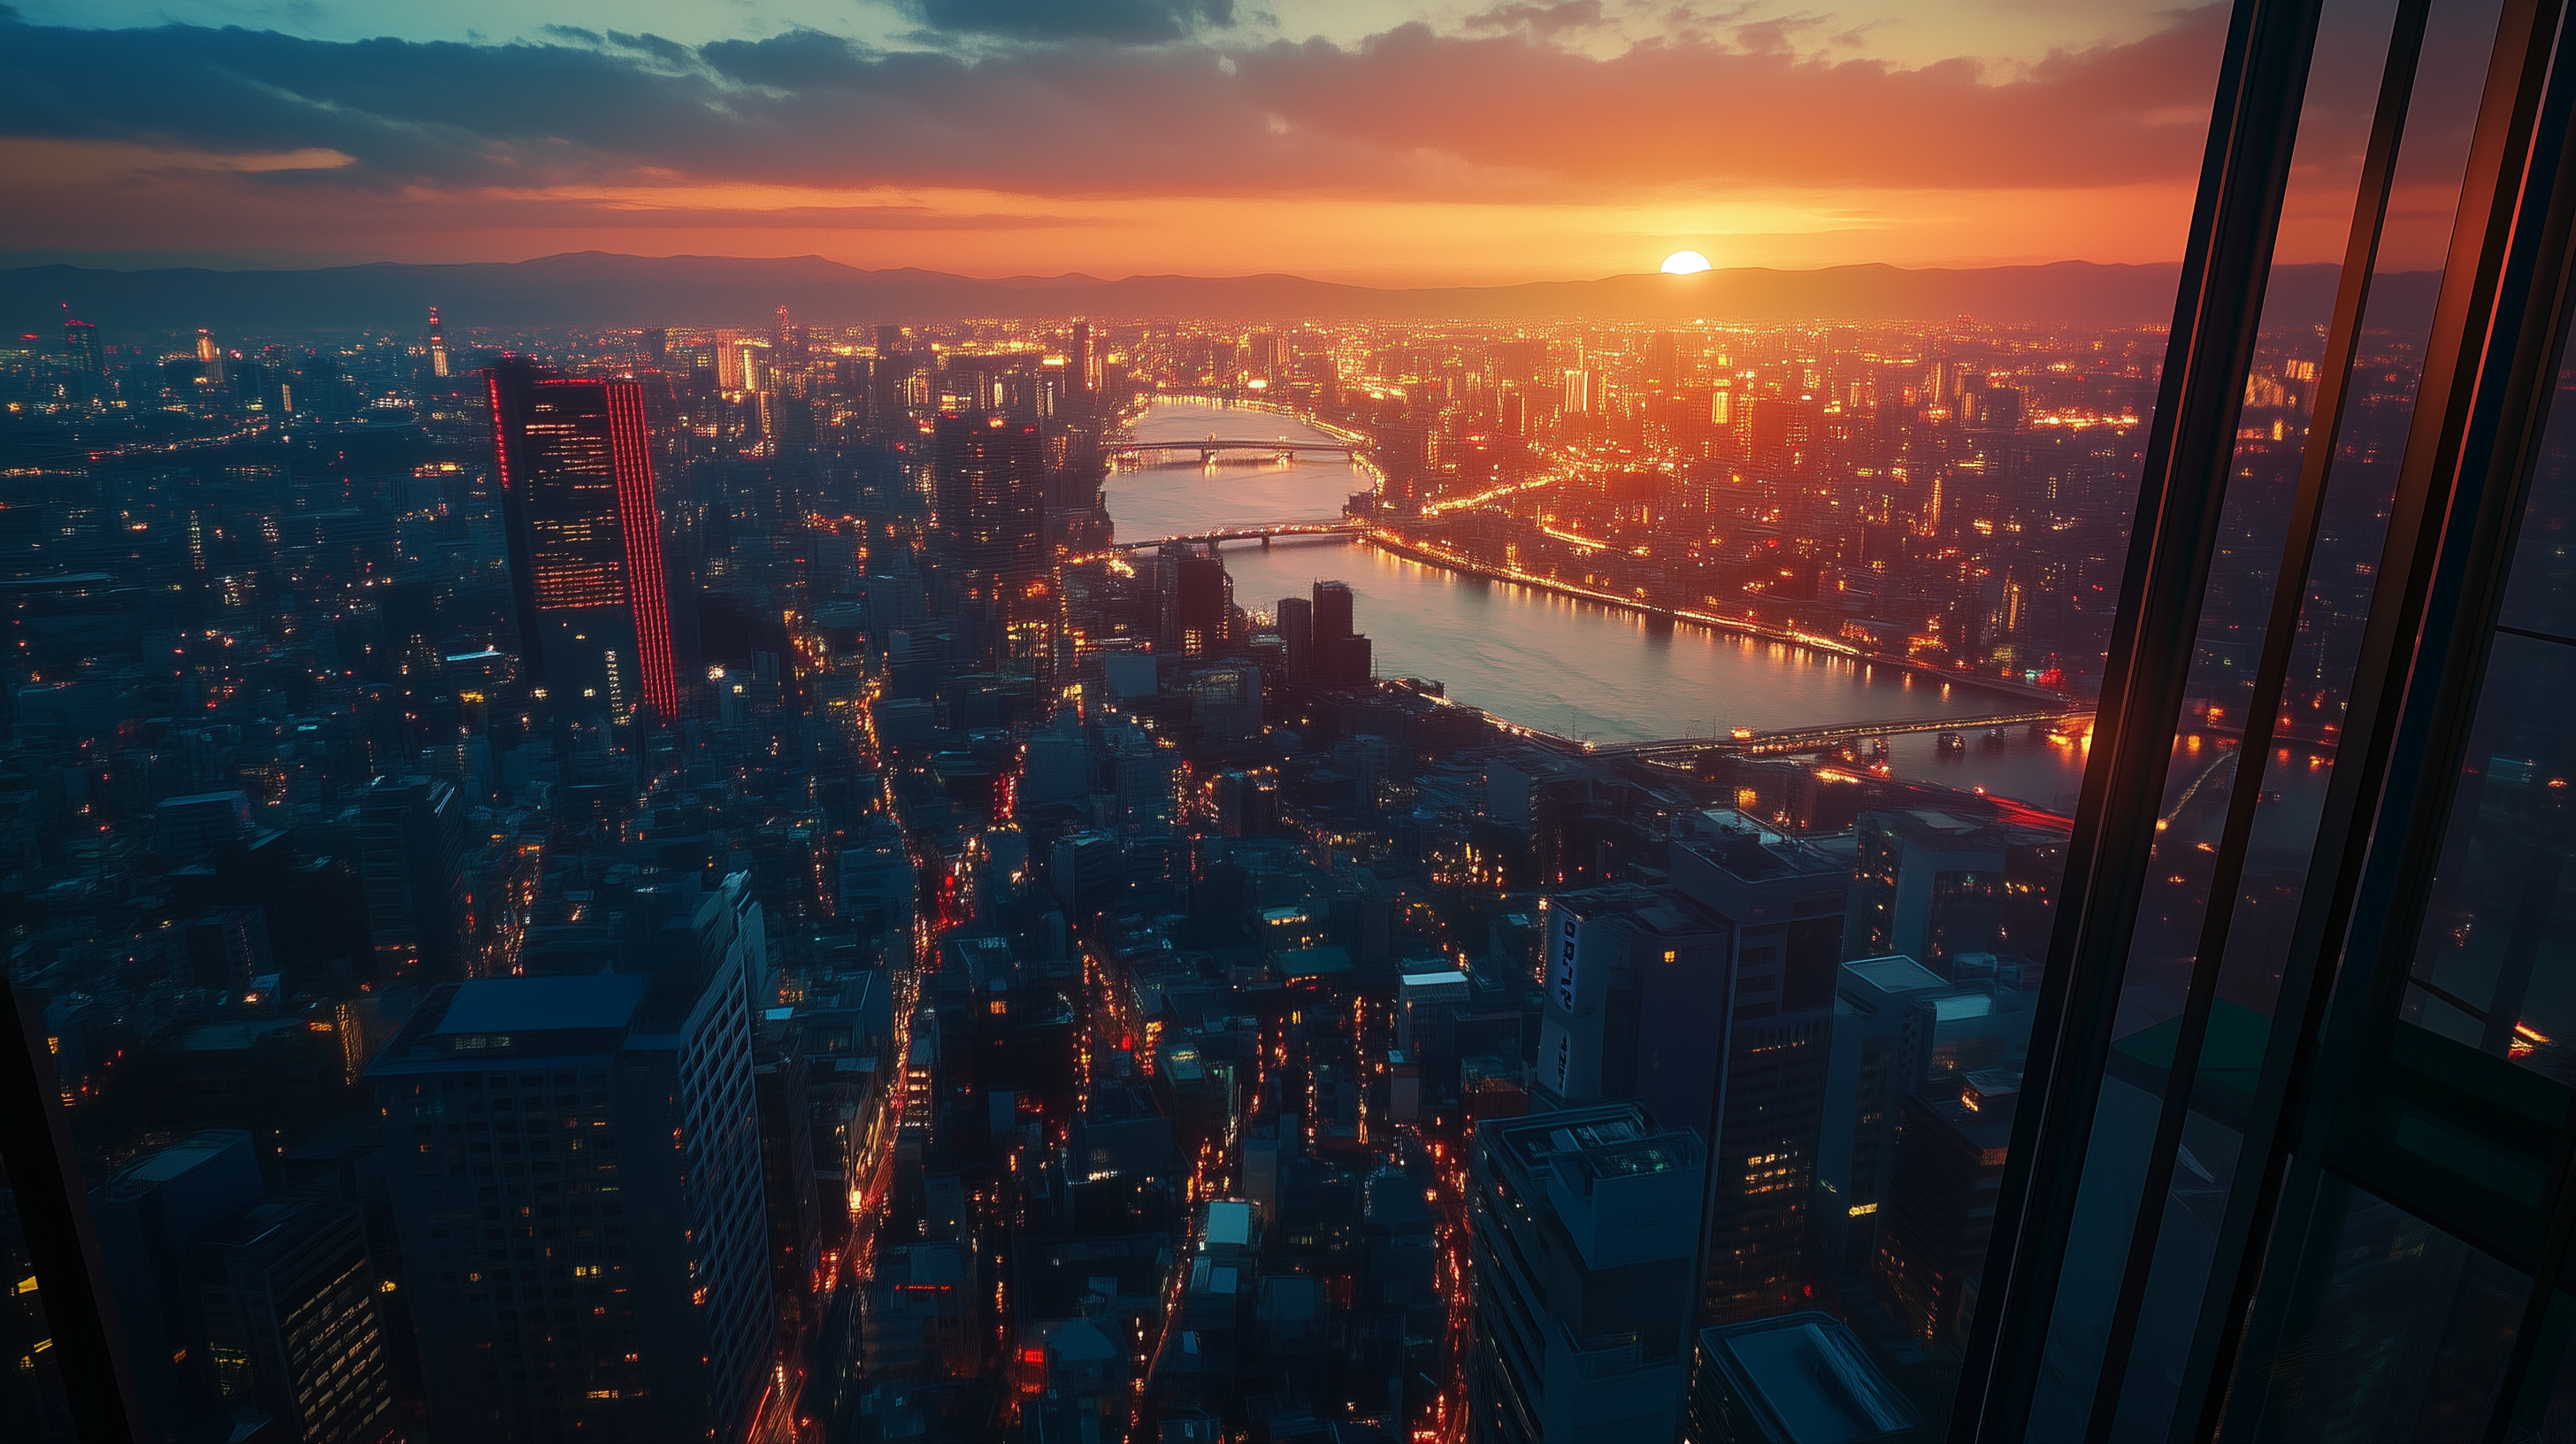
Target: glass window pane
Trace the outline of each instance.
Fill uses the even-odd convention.
[[[18,1210],[4,1167],[0,1167],[0,1420],[5,1420],[10,1439],[25,1439],[30,1444],[74,1444],[75,1437],[64,1392],[59,1353],[55,1350],[45,1312],[43,1289],[21,1233]]]
[[[2494,0],[2435,5],[2393,186],[2405,199],[2383,245],[2358,344],[2274,748],[2249,760],[2240,747],[2284,554],[2325,335],[2321,317],[2269,302],[2195,646],[2185,704],[2161,784],[2162,815],[2131,945],[2110,1072],[2092,1132],[2076,1234],[2051,1320],[2041,1420],[2079,1428],[2115,1306],[2206,913],[2229,808],[2238,788],[2261,787],[2242,896],[2225,901],[2252,936],[2230,938],[2167,1204],[2118,1412],[2118,1438],[2161,1438],[2197,1314],[2218,1222],[2236,1176],[2238,1130],[2260,1060],[2295,896],[2329,775],[2341,707],[2376,557],[2430,317],[2425,292],[2426,239],[2413,211],[2456,203],[2479,90],[2459,82],[2483,63],[2499,10]],[[2286,212],[2353,211],[2376,88],[2352,80],[2379,72],[2394,19],[2393,4],[2326,6]]]
[[[2274,1255],[2282,1278],[2266,1277],[2265,1289],[2286,1288],[2290,1321],[2277,1357],[2240,1376],[2230,1396],[2223,1436],[2289,1444],[2469,1444],[2484,1437],[2487,1415],[2528,1291],[2528,1277],[2368,1192],[2329,1180],[2317,1216],[2304,1220],[2306,1247],[2297,1257]]]

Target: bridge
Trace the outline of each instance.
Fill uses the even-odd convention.
[[[1369,527],[1361,521],[1346,519],[1327,522],[1273,524],[1221,529],[1187,536],[1174,536],[1115,543],[1110,550],[1121,552],[1148,551],[1167,545],[1207,545],[1231,541],[1260,539],[1266,548],[1274,538],[1359,536],[1368,533]]]
[[[1364,448],[1357,443],[1326,441],[1294,441],[1282,439],[1222,439],[1211,436],[1200,440],[1132,442],[1114,448],[1110,453],[1112,459],[1139,457],[1149,453],[1162,455],[1196,452],[1202,465],[1210,464],[1220,453],[1247,452],[1264,454],[1277,459],[1292,460],[1300,453],[1330,453],[1348,456],[1359,454]]]
[[[1961,717],[1937,717],[1762,731],[1739,729],[1725,737],[1667,739],[1637,743],[1595,745],[1588,750],[1594,756],[1624,756],[1650,760],[1669,760],[1714,753],[1738,756],[1772,756],[1822,752],[1867,739],[1919,733],[1965,733],[2015,726],[2058,726],[2089,715],[2089,708],[2055,707]]]

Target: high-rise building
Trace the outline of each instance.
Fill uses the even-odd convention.
[[[2025,960],[2044,949],[2054,880],[2062,869],[2063,832],[2019,823],[1988,823],[1928,808],[1864,812],[1855,831],[1857,849],[1846,946],[1861,956],[1907,955],[1945,978],[1960,971],[1960,956],[2000,955]]]
[[[361,799],[359,813],[359,863],[378,978],[425,983],[463,978],[478,971],[476,902],[467,879],[466,803],[450,782],[425,776],[375,778]]]
[[[1045,451],[1039,426],[986,412],[944,413],[929,424],[935,540],[940,558],[960,571],[971,599],[997,603],[1006,623],[1042,620],[1054,614],[1045,537]]]
[[[531,682],[545,689],[558,707],[577,712],[604,708],[621,719],[645,707],[664,722],[677,718],[678,698],[661,531],[641,387],[635,382],[565,377],[515,358],[492,368],[487,375],[522,661]]]
[[[1309,681],[1314,663],[1314,606],[1311,598],[1287,597],[1277,602],[1276,625],[1285,646],[1287,676],[1292,682]]]
[[[1927,1086],[1953,1087],[1963,1073],[2022,1067],[2032,1018],[2033,992],[1988,980],[1947,981],[1905,956],[1862,959],[1841,965],[1831,1051],[1831,1074],[1816,1167],[1816,1238],[1823,1267],[1860,1277],[1871,1267],[1878,1232],[1897,1172],[1897,1132],[1907,1098]]]
[[[232,906],[210,909],[190,920],[185,927],[186,966],[184,977],[194,986],[239,992],[249,989],[256,979],[275,970],[265,913],[255,906]]]
[[[1085,318],[1077,318],[1072,329],[1067,365],[1069,386],[1076,414],[1085,414],[1098,387],[1091,323]]]
[[[1311,671],[1315,680],[1346,684],[1365,683],[1373,673],[1371,639],[1355,632],[1354,596],[1348,584],[1334,579],[1313,583],[1311,599]]]
[[[1535,1096],[1551,1108],[1624,1101],[1638,1102],[1657,1122],[1716,1136],[1726,1052],[1709,1041],[1724,1037],[1733,995],[1731,930],[1724,920],[1672,892],[1622,885],[1547,896],[1539,907],[1544,983],[1533,1085]]]
[[[1823,1312],[1805,1311],[1700,1330],[1698,1335],[1687,1437],[1699,1444],[1917,1444],[1926,1439],[1914,1404],[1883,1375],[1852,1328]]]
[[[442,379],[450,376],[450,363],[438,307],[429,307],[428,322],[428,340],[433,376]]]
[[[2017,1071],[1994,1068],[1923,1087],[1905,1098],[1896,1129],[1895,1171],[1879,1227],[1875,1263],[1880,1287],[1899,1322],[1923,1340],[1951,1338],[1964,1331],[1963,1303],[1971,1280],[1983,1269],[1993,1221],[1993,1202],[2007,1155],[2023,1075]]]
[[[1686,818],[1670,853],[1672,889],[1730,925],[1735,963],[1722,1095],[1724,1109],[1713,1154],[1724,1166],[1711,1168],[1702,1287],[1702,1318],[1716,1324],[1777,1312],[1802,1294],[1818,1153],[1824,1122],[1849,864],[1734,811],[1713,810]]]
[[[1568,368],[1562,374],[1560,409],[1566,415],[1588,415],[1594,410],[1596,385],[1595,377],[1590,371],[1578,368]]]
[[[257,831],[248,794],[238,789],[162,799],[155,810],[159,847],[165,867],[174,870],[206,863],[218,845],[249,840]]]
[[[202,1240],[261,1202],[263,1192],[256,1149],[249,1132],[217,1130],[197,1134],[140,1158],[95,1190],[91,1198],[106,1286],[125,1337],[131,1391],[142,1412],[137,1436],[154,1441],[184,1440],[213,1425],[219,1412],[195,1251]]]
[[[72,318],[66,310],[63,326],[63,351],[65,369],[82,376],[95,377],[104,373],[104,352],[95,323]]]
[[[281,1198],[263,1203],[203,1237],[196,1251],[210,1359],[221,1399],[236,1416],[266,1414],[294,1444],[369,1444],[391,1437],[398,1428],[383,1330],[376,1305],[379,1289],[356,1208],[319,1198]]]
[[[395,1149],[391,1190],[434,1429],[499,1442],[594,1437],[695,1443],[746,1438],[759,1423],[775,1339],[749,1010],[738,949],[702,959],[690,928],[690,945],[655,957],[655,972],[475,980],[436,991],[369,1068]]]
[[[1166,573],[1173,590],[1168,643],[1183,656],[1201,656],[1220,650],[1233,640],[1233,606],[1231,581],[1222,558],[1186,547],[1169,548]]]
[[[1644,350],[1642,374],[1649,387],[1668,390],[1678,385],[1681,375],[1679,343],[1675,332],[1657,331],[1648,336]]]
[[[1467,1437],[1476,1444],[1524,1444],[1597,1439],[1670,1440],[1678,1435],[1683,1413],[1694,1300],[1690,1276],[1707,1155],[1689,1131],[1659,1129],[1633,1104],[1485,1120],[1475,1130],[1469,1183],[1474,1344],[1468,1372]]]

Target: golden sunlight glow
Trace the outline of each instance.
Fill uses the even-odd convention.
[[[1666,257],[1660,266],[1663,274],[1679,275],[1697,274],[1711,269],[1711,262],[1702,254],[1694,250],[1680,250]]]

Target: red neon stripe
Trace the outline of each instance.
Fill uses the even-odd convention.
[[[639,662],[645,699],[665,724],[677,717],[678,702],[657,506],[639,387],[632,383],[603,383],[611,429],[612,469],[618,495],[621,531],[626,559],[629,604],[638,640]]]
[[[487,385],[493,420],[493,431],[499,477],[504,493],[510,492],[512,486],[506,440],[507,429],[503,417],[500,386],[497,373],[487,373]]]

